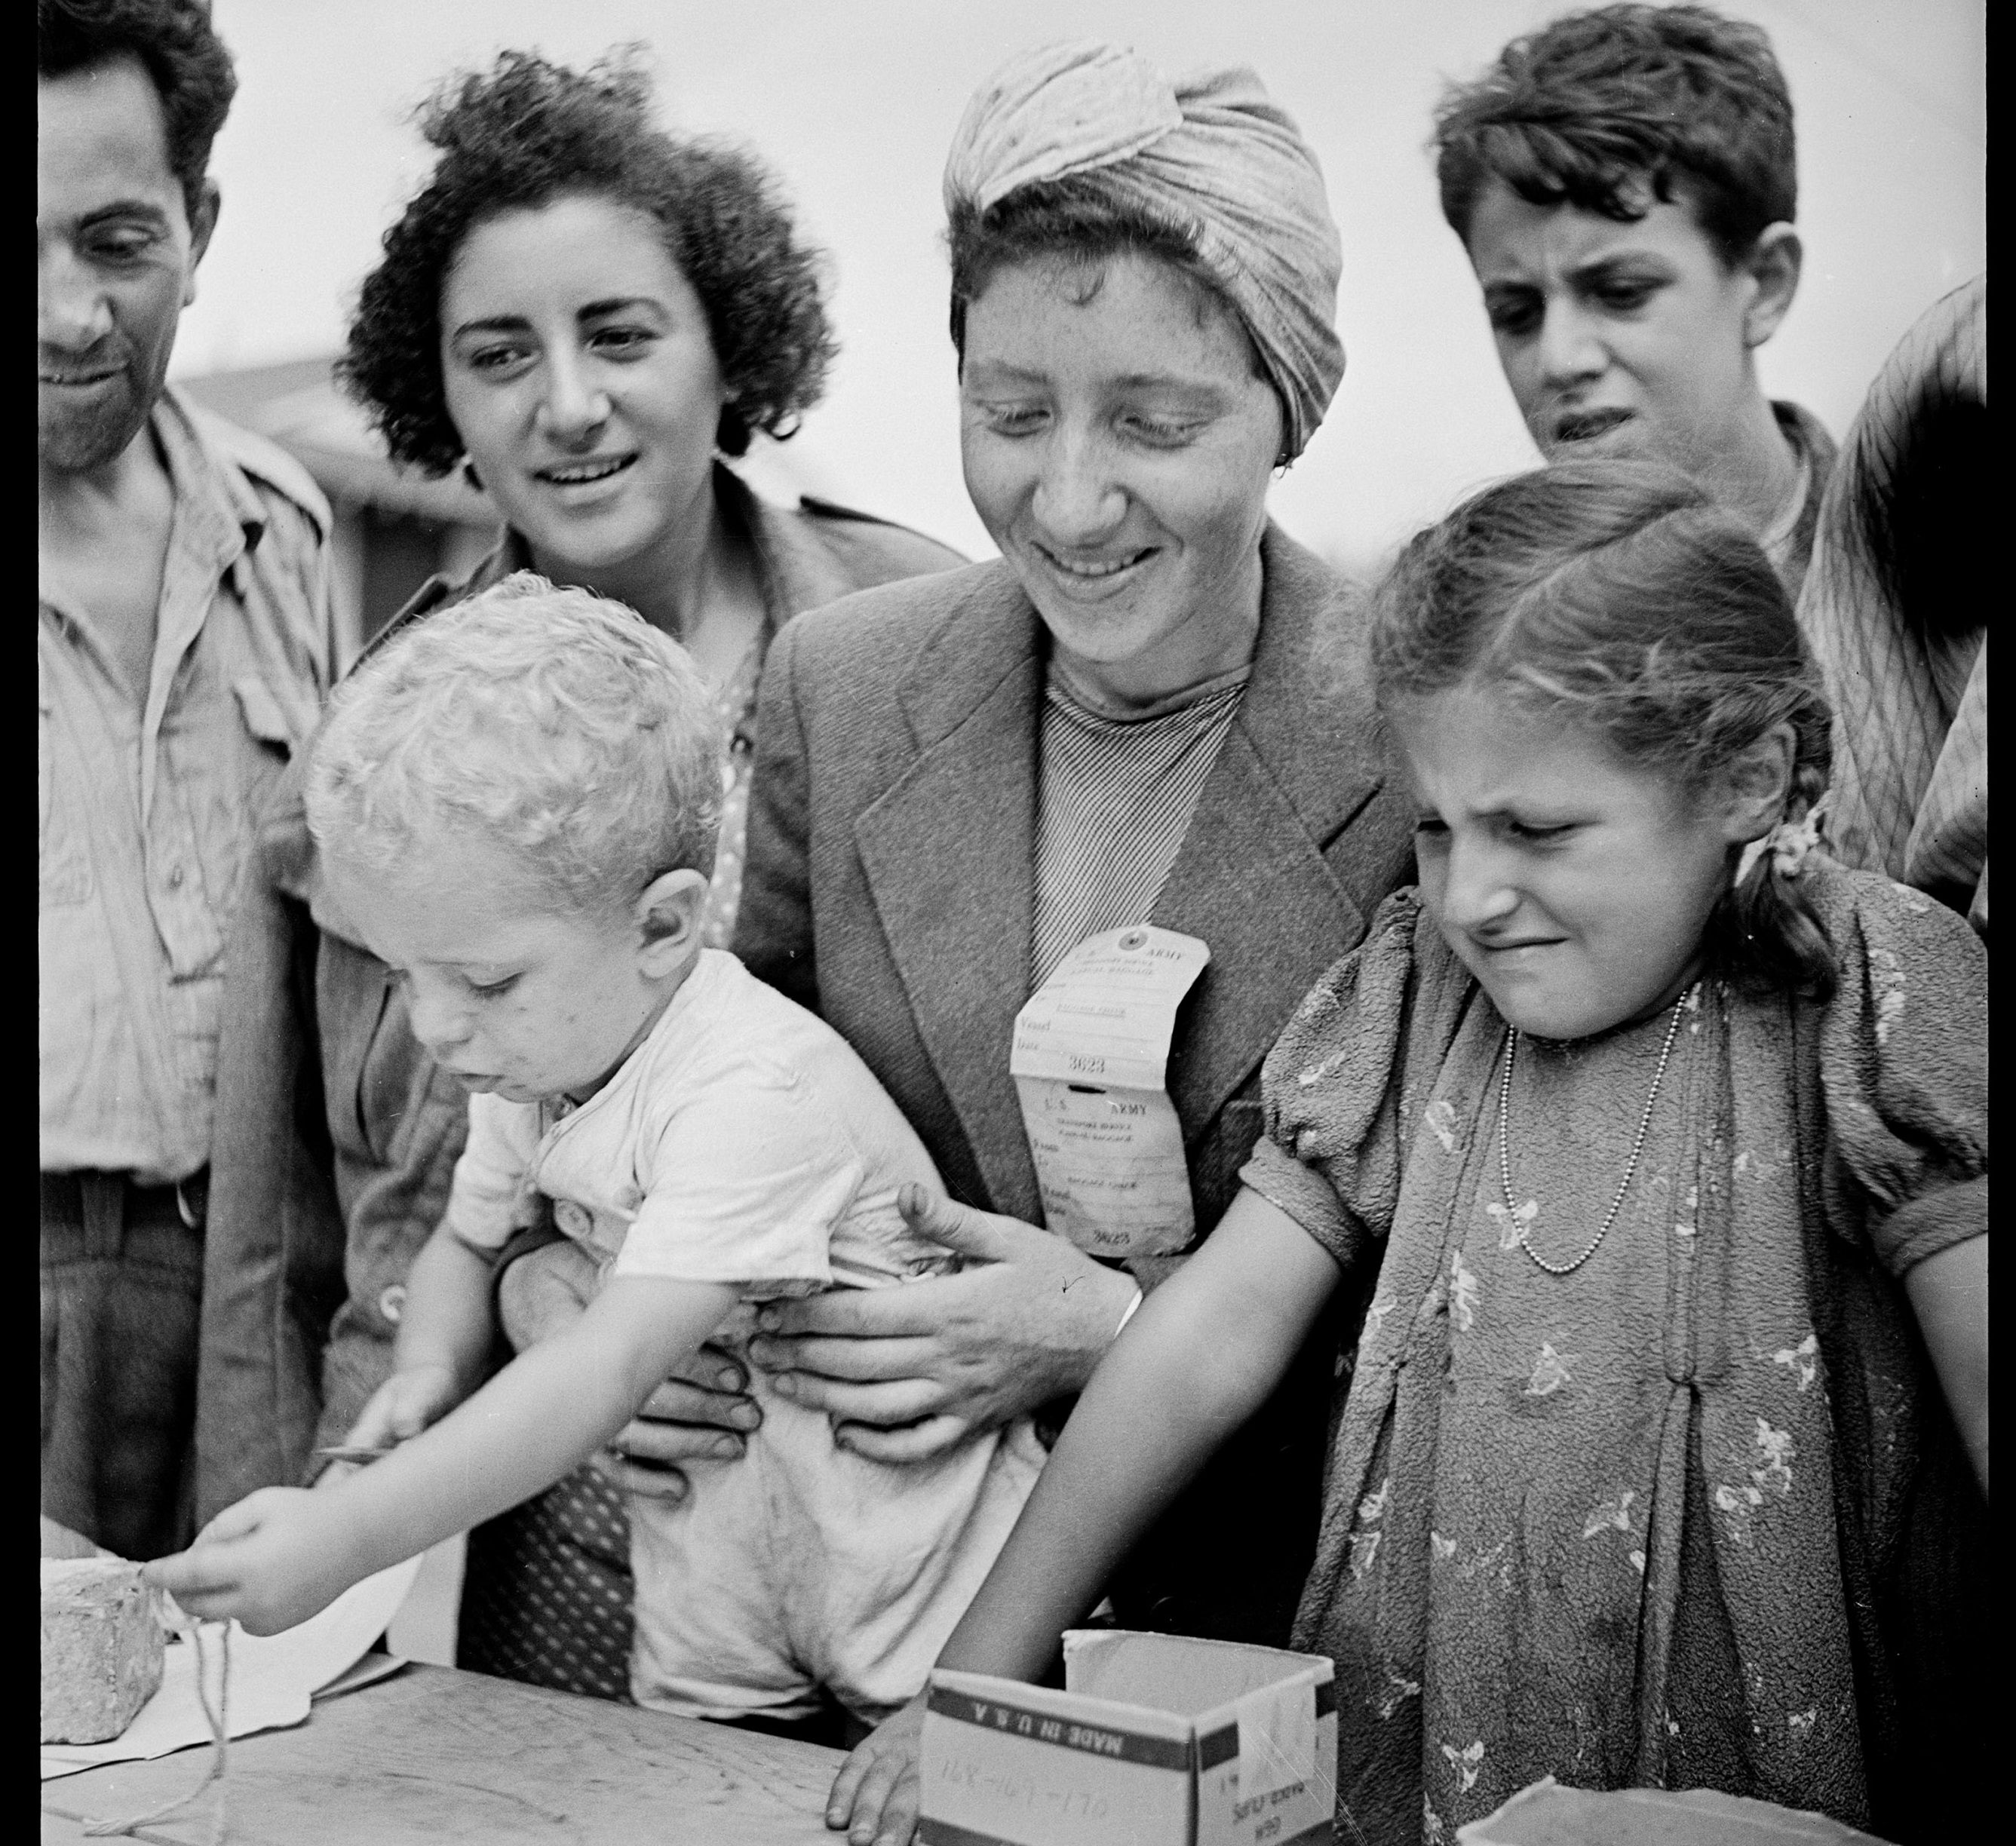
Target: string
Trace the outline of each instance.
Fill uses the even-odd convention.
[[[1270,1761],[1269,1766],[1291,1782],[1304,1780],[1299,1765],[1291,1762],[1263,1726],[1241,1725],[1238,1727],[1242,1759],[1250,1740],[1257,1747],[1256,1757],[1263,1753]],[[1306,1780],[1314,1784],[1321,1812],[1340,1814],[1362,1846],[1365,1837],[1346,1805],[1337,1801],[1334,1782],[1326,1774],[1322,1761],[1312,1762]]]
[[[137,1829],[161,1819],[196,1800],[214,1781],[218,1784],[210,1837],[210,1846],[225,1846],[227,1832],[228,1697],[230,1672],[230,1623],[223,1622],[217,1706],[213,1708],[208,1692],[201,1620],[189,1621],[187,1632],[194,1649],[197,1696],[211,1732],[212,1758],[203,1778],[188,1793],[148,1812],[125,1819],[88,1823],[81,1830],[87,1838],[132,1835]]]
[[[1330,1812],[1346,1826],[1359,1846],[1368,1846],[1366,1837],[1347,1804],[1337,1799],[1334,1782],[1325,1773],[1322,1763],[1312,1763],[1309,1779],[1314,1785],[1322,1811]],[[1274,1767],[1294,1778],[1298,1771],[1263,1729],[1255,1726],[1251,1728],[1251,1736],[1272,1760]],[[1249,1728],[1240,1726],[1240,1747],[1244,1751]]]

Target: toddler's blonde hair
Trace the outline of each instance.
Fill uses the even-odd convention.
[[[305,801],[310,829],[319,844],[381,870],[408,862],[441,833],[473,833],[520,859],[528,879],[567,911],[600,915],[626,907],[654,878],[676,869],[711,873],[722,791],[718,724],[706,685],[682,648],[621,604],[521,571],[461,603],[423,618],[369,657],[337,691],[309,765]]]

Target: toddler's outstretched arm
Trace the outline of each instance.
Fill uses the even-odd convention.
[[[1148,1298],[1092,1377],[999,1560],[938,1659],[939,1666],[1027,1680],[1037,1679],[1056,1654],[1061,1632],[1093,1607],[1113,1568],[1221,1444],[1258,1409],[1280,1380],[1340,1278],[1335,1262],[1288,1216],[1257,1193],[1244,1189],[1196,1256]],[[921,1693],[849,1755],[828,1801],[826,1825],[846,1830],[855,1846],[900,1846],[909,1840],[917,1810],[916,1745],[923,1707]]]
[[[452,1414],[377,1463],[322,1491],[265,1488],[218,1516],[186,1553],[147,1565],[147,1580],[170,1591],[193,1615],[236,1617],[253,1634],[274,1633],[308,1617],[353,1583],[516,1505],[562,1477],[616,1435],[673,1366],[689,1356],[722,1321],[738,1297],[735,1286],[621,1276],[611,1281],[572,1325],[520,1355]]]

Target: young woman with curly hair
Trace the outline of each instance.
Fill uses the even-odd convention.
[[[448,79],[419,113],[436,165],[384,238],[383,260],[363,284],[339,374],[367,408],[394,459],[438,477],[459,466],[488,493],[506,523],[497,549],[463,583],[431,581],[391,624],[395,631],[523,568],[625,602],[684,645],[715,694],[724,741],[724,809],[704,930],[725,947],[736,909],[758,678],[770,639],[795,614],[860,588],[955,565],[956,554],[913,533],[822,503],[769,506],[725,466],[760,432],[784,437],[819,394],[833,353],[815,254],[802,243],[765,169],[745,152],[657,128],[646,78],[628,52],[577,72],[525,52],[505,52],[489,68]],[[439,1218],[465,1130],[465,1094],[413,1042],[402,993],[329,905],[306,829],[297,776],[268,819],[234,957],[220,1080],[201,1409],[203,1513],[314,1470],[313,1447],[340,1441],[386,1372],[408,1264]],[[460,1664],[571,1690],[626,1697],[631,1622],[627,1519],[620,1486],[587,1470],[473,1535],[460,1632]],[[621,1488],[675,1499],[687,1490],[677,1463],[737,1455],[760,1415],[733,1361],[704,1351],[690,1380],[669,1380],[619,1444]],[[592,1279],[570,1274],[563,1240],[499,1261],[499,1312],[506,1337],[521,1348],[578,1308]]]

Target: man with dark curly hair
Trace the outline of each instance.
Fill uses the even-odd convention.
[[[1784,79],[1764,31],[1700,6],[1624,4],[1571,14],[1508,45],[1481,79],[1449,92],[1437,111],[1434,141],[1442,209],[1475,268],[1507,382],[1535,441],[1548,459],[1597,454],[1658,458],[1682,466],[1751,525],[1796,597],[1834,445],[1819,420],[1797,405],[1768,400],[1758,380],[1754,353],[1777,330],[1792,302],[1801,272],[1793,111]]]
[[[129,1557],[149,1559],[187,1542],[204,1218],[226,937],[257,807],[313,721],[332,669],[324,502],[304,472],[271,446],[206,414],[164,382],[179,317],[217,219],[220,194],[205,169],[236,86],[230,59],[196,0],[42,0],[38,8],[38,622],[41,1492],[44,1513]]]

